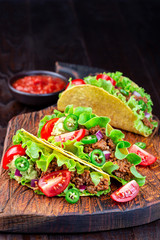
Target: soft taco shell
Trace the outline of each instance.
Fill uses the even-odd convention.
[[[110,124],[114,127],[140,134],[146,137],[147,135],[139,131],[134,127],[134,123],[137,118],[129,107],[118,98],[108,93],[108,92],[101,88],[94,86],[86,84],[87,85],[83,85],[75,86],[63,92],[57,104],[58,110],[63,111],[64,111],[67,105],[69,105],[73,104],[74,107],[82,106],[87,107],[91,107],[93,111],[93,113],[99,116],[106,116],[110,118],[111,120]]]

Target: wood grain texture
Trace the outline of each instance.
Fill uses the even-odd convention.
[[[140,136],[126,132],[126,140],[128,140],[132,143],[139,141],[144,141],[148,145],[147,150],[157,156],[158,160],[154,164],[149,167],[138,167],[139,171],[144,175],[146,175],[146,183],[140,190],[140,192],[135,199],[127,203],[119,204],[113,201],[108,194],[107,196],[95,197],[81,197],[80,201],[73,205],[68,204],[65,199],[56,197],[52,198],[37,195],[31,190],[24,186],[19,185],[15,180],[9,180],[8,173],[7,171],[3,170],[0,180],[0,231],[31,233],[47,233],[82,232],[100,231],[135,226],[143,224],[159,219],[160,215],[160,175],[159,148],[160,143],[158,134],[153,137],[152,136],[146,139]],[[40,111],[20,115],[14,118],[9,122],[4,147],[4,153],[12,144],[12,138],[16,131],[21,127],[34,134],[37,132],[39,120],[46,114],[52,114],[54,107],[50,107]],[[113,192],[120,184],[113,182],[112,187]]]

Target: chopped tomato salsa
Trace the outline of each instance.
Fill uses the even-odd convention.
[[[66,84],[63,80],[57,77],[54,77],[46,75],[38,75],[34,76],[26,76],[23,78],[18,79],[14,82],[12,86],[17,90],[20,91],[35,94],[46,94],[50,93],[57,92],[65,88]]]

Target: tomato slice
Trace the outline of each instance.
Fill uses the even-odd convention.
[[[97,81],[99,78],[109,81],[111,81],[112,85],[115,86],[116,85],[116,81],[114,80],[109,76],[105,74],[98,74],[96,77]]]
[[[55,124],[59,119],[60,118],[56,118],[52,119],[46,122],[46,124],[42,127],[41,134],[41,138],[46,139],[44,140],[48,140],[48,139],[51,135],[51,133]]]
[[[71,81],[71,84],[74,85],[81,85],[85,84],[84,80],[80,79],[75,79]],[[67,89],[70,83],[68,83],[65,90]]]
[[[142,149],[136,145],[135,144],[133,145],[129,148],[129,152],[131,153],[135,153],[139,156],[140,156],[142,160],[140,164],[139,162],[139,165],[146,166],[147,166],[152,164],[158,159],[151,154]]]
[[[69,183],[71,178],[71,173],[67,170],[60,170],[58,171],[52,172],[48,174],[43,176],[43,177],[39,179],[38,185],[40,189],[46,196],[51,197],[55,196],[59,194],[65,190]]]
[[[80,141],[85,135],[86,131],[85,129],[81,129],[79,130],[63,134],[55,137],[55,141],[58,142],[66,142],[68,140],[72,140],[77,139],[75,140]]]
[[[15,155],[17,155],[24,156],[25,154],[25,149],[21,147],[23,146],[20,144],[19,145],[15,145],[9,148],[6,152],[4,156],[2,162],[3,160],[2,165],[4,169],[8,169],[8,166],[7,166],[13,159]]]
[[[129,182],[117,190],[113,193],[111,194],[111,198],[116,201],[119,202],[126,202],[131,200],[136,197],[139,191],[139,187],[138,183],[134,180],[133,180]]]

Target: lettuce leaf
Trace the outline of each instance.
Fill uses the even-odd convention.
[[[127,181],[121,178],[116,176],[115,174],[114,176],[114,171],[117,170],[118,170],[119,166],[110,161],[106,162],[102,167],[102,170],[108,173],[109,175],[110,173],[110,176],[114,178],[118,181],[122,183],[122,185],[124,185],[128,182]],[[136,169],[135,165],[131,166],[130,169],[131,172],[133,176],[133,178],[129,180],[134,180],[140,185],[138,186],[143,186],[145,183],[145,179],[146,177],[141,175]],[[136,162],[137,164],[138,160],[137,163],[136,160],[133,161],[133,157],[131,163],[134,164]]]

